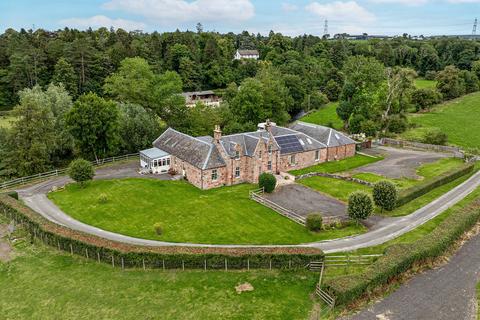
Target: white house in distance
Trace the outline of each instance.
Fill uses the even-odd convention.
[[[253,59],[258,60],[260,56],[258,50],[242,50],[238,49],[234,57],[235,60],[246,59]]]
[[[222,98],[218,96],[211,90],[205,90],[207,91],[202,91],[186,92],[182,93],[182,96],[184,96],[186,101],[186,106],[189,107],[194,107],[197,102],[201,102],[206,105],[209,106],[218,107],[222,101]]]

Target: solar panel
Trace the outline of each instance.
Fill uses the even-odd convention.
[[[303,147],[299,141],[299,139],[294,135],[286,135],[288,136],[284,136],[276,137],[276,140],[280,147],[281,151],[282,154],[288,153],[299,152],[303,151]]]

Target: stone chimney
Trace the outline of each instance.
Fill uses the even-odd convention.
[[[265,123],[265,130],[270,133],[271,133],[271,130],[272,124],[270,120],[271,119],[267,119]]]
[[[218,143],[220,140],[222,136],[222,132],[219,125],[215,125],[214,134],[214,142]]]

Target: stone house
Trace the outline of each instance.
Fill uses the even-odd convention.
[[[234,60],[249,59],[253,59],[258,60],[260,57],[259,52],[256,50],[246,50],[238,49],[235,54],[234,59]]]
[[[182,175],[191,183],[199,188],[204,189],[247,182],[256,183],[260,174],[266,172],[276,174],[292,170],[305,168],[326,161],[338,160],[355,155],[355,141],[334,129],[300,122],[296,122],[289,128],[277,126],[270,121],[259,125],[258,131],[223,136],[220,127],[216,126],[212,136],[193,137],[170,128],[153,142],[153,148],[140,152],[141,165],[144,170],[154,173],[172,171]],[[162,157],[155,160],[155,156]],[[160,171],[157,166],[162,166]]]

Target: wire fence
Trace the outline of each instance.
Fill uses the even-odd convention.
[[[50,171],[29,176],[23,177],[18,178],[0,183],[0,189],[7,189],[11,188],[38,180],[66,174],[68,169],[64,168],[62,169],[57,169]],[[139,157],[139,153],[132,153],[134,154],[129,154],[118,156],[111,157],[97,160],[91,162],[94,166],[98,166],[119,161],[127,160]]]

